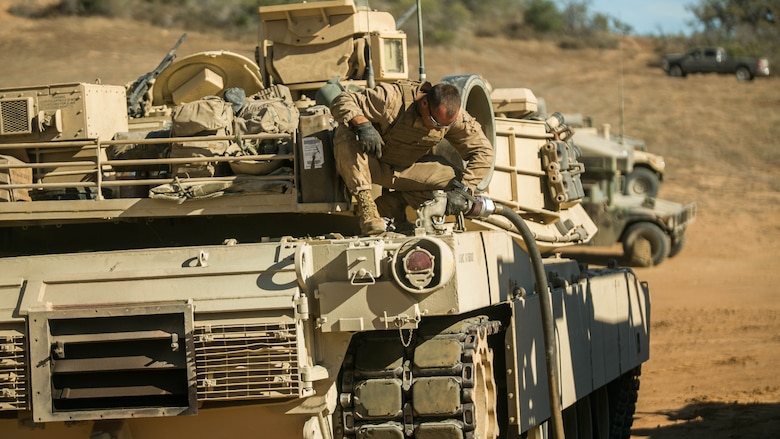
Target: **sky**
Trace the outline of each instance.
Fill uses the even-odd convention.
[[[591,0],[590,10],[612,16],[634,28],[632,34],[641,35],[667,35],[681,33],[690,34],[694,28],[687,25],[687,22],[694,20],[693,14],[686,9],[686,5],[697,4],[696,0]]]

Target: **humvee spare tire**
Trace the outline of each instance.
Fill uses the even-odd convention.
[[[627,175],[626,180],[624,194],[629,195],[636,195],[652,197],[656,197],[659,190],[659,181],[657,175],[650,169],[640,167],[636,167]]]

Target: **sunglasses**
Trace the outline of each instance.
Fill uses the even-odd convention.
[[[426,99],[428,103],[429,118],[431,122],[436,129],[443,129],[448,128],[450,127],[452,123],[446,125],[442,124],[441,124],[433,117],[431,109],[432,108],[429,99],[426,95]]]

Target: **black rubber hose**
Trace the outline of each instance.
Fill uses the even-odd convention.
[[[548,391],[553,432],[556,439],[565,439],[560,399],[558,388],[557,366],[558,362],[554,331],[554,320],[552,312],[552,303],[541,254],[532,233],[520,215],[512,210],[496,203],[494,213],[503,216],[513,223],[524,240],[532,265],[536,282],[536,292],[540,299],[541,316],[543,327],[543,332],[545,347],[545,356],[548,379]]]

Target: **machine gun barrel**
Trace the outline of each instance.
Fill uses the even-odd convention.
[[[150,88],[152,81],[158,77],[162,71],[172,64],[176,57],[176,51],[186,37],[187,33],[184,33],[166,55],[156,68],[137,79],[128,90],[127,97],[128,115],[131,117],[141,117],[144,113],[144,97]]]

